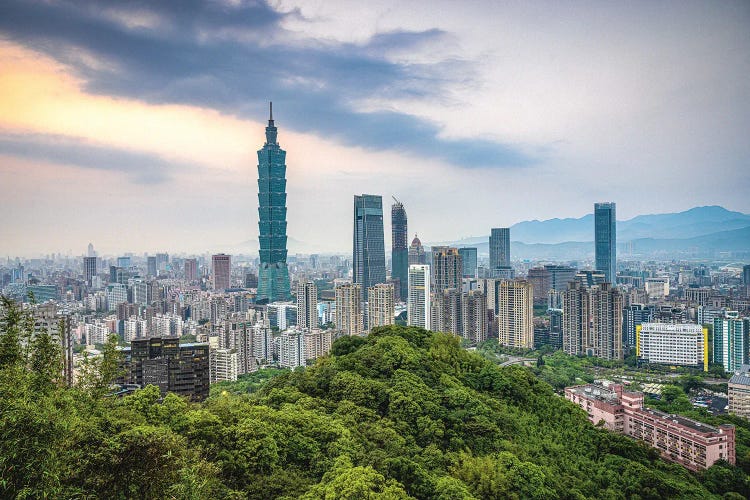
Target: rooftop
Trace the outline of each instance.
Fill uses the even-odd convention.
[[[673,423],[683,426],[697,432],[704,433],[719,433],[719,429],[710,425],[701,423],[683,416],[673,414],[669,414],[650,408],[644,408],[643,411],[648,413],[663,420],[669,420]]]

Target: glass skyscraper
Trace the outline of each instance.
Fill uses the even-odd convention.
[[[407,228],[407,215],[402,203],[396,200],[392,207],[391,213],[392,237],[392,278],[398,278],[400,297],[402,301],[406,301],[408,294],[408,269],[409,263],[408,259]]]
[[[616,280],[616,206],[614,202],[607,202],[603,203],[595,203],[594,211],[595,221],[595,260],[596,270],[602,271],[605,275],[605,281],[610,283],[615,284]]]
[[[489,243],[490,265],[490,269],[495,269],[510,266],[510,228],[492,228]]]
[[[461,256],[463,263],[463,278],[475,278],[477,274],[477,248],[471,247],[465,247],[463,248],[459,248],[459,253]]]
[[[353,256],[353,282],[361,285],[362,293],[365,294],[368,288],[379,283],[386,283],[382,197],[377,195],[370,195],[364,194],[360,196],[354,196]]]
[[[258,151],[259,227],[260,262],[256,302],[263,303],[289,299],[291,295],[287,264],[286,179],[285,151],[281,149],[277,141],[277,128],[274,124],[271,105],[268,125],[265,130],[266,141],[262,149]]]

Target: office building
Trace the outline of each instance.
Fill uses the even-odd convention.
[[[639,361],[668,365],[698,367],[704,371],[708,371],[708,329],[696,324],[650,323],[646,322],[636,327],[636,354]]]
[[[490,269],[494,269],[511,266],[510,253],[510,228],[492,228],[490,237],[489,239]]]
[[[713,362],[723,366],[724,371],[731,372],[739,370],[744,364],[748,364],[748,350],[750,347],[750,319],[746,318],[740,318],[737,312],[733,311],[727,311],[724,318],[715,318],[713,325]]]
[[[89,286],[92,286],[92,280],[97,274],[97,257],[93,256],[83,258],[84,274],[84,278],[86,282]]]
[[[595,261],[596,269],[604,273],[606,281],[613,284],[616,283],[616,205],[613,201],[612,202],[596,203],[594,207],[595,231]]]
[[[353,282],[361,285],[360,291],[364,294],[368,288],[379,283],[386,283],[382,201],[382,196],[364,194],[360,196],[354,196],[353,219]]]
[[[184,268],[185,280],[188,282],[194,282],[198,280],[198,272],[197,259],[193,258],[189,258],[184,260]]]
[[[169,255],[166,253],[157,253],[155,257],[157,269],[157,273],[166,271],[169,263]]]
[[[212,256],[212,269],[213,289],[216,291],[223,291],[231,287],[231,256],[221,253]]]
[[[392,270],[391,275],[394,280],[398,278],[398,296],[404,301],[408,294],[408,268],[409,264],[407,239],[408,235],[407,220],[407,215],[402,203],[396,200],[391,209],[392,245]]]
[[[425,265],[427,264],[425,252],[424,248],[421,243],[421,241],[416,234],[410,245],[408,251],[408,265]],[[407,279],[407,285],[408,283],[408,277]]]
[[[296,303],[290,302],[275,302],[266,305],[266,312],[268,321],[271,327],[275,327],[282,331],[297,325],[297,316],[298,312]]]
[[[691,470],[697,471],[706,469],[721,459],[735,464],[735,426],[726,424],[715,427],[677,415],[660,412],[643,406],[643,393],[623,391],[623,385],[613,384],[608,387],[589,384],[565,388],[565,397],[585,411],[590,421],[596,425],[602,424],[604,428],[642,441],[659,451],[664,459],[678,463]]]
[[[150,277],[154,277],[158,276],[158,272],[157,261],[156,256],[147,256],[147,275]]]
[[[750,365],[743,365],[739,370],[735,371],[734,375],[730,378],[728,385],[728,411],[732,414],[746,419],[750,419]]]
[[[132,263],[131,262],[131,257],[129,256],[122,256],[117,258],[117,267],[124,268],[126,269],[131,267]]]
[[[528,270],[527,279],[532,285],[534,294],[534,298],[535,304],[544,304],[548,299],[548,294],[552,287],[551,280],[552,282],[552,274],[544,267],[536,267]]]
[[[568,283],[574,280],[577,272],[577,269],[573,267],[562,265],[545,265],[544,268],[549,272],[550,278],[550,289],[561,292],[566,290],[568,287]]]
[[[471,247],[466,247],[462,248],[459,248],[459,254],[462,260],[463,266],[463,270],[462,274],[464,278],[477,278],[477,272],[478,263],[477,256],[477,248]]]
[[[259,241],[259,251],[260,259],[256,302],[263,303],[288,300],[291,296],[287,260],[287,249],[286,166],[286,151],[282,150],[277,141],[277,128],[274,123],[271,105],[268,125],[265,129],[266,141],[262,149],[257,152],[258,159]]]
[[[124,383],[137,384],[142,387],[153,385],[159,387],[162,393],[171,392],[188,397],[195,401],[202,401],[208,396],[210,380],[209,344],[179,344],[179,337],[153,337],[132,340],[130,348],[123,349],[126,371]]]
[[[461,257],[457,248],[442,246],[436,246],[431,248],[432,260],[432,281],[434,293],[439,293],[447,289],[456,289],[460,291],[462,286],[463,265]]]
[[[581,270],[576,273],[574,277],[574,281],[576,281],[586,288],[589,288],[600,285],[607,282],[605,273],[600,271],[594,270]]]
[[[563,336],[562,332],[563,318],[563,310],[559,308],[549,308],[547,312],[549,317],[549,344],[555,349],[563,349]]]
[[[430,265],[425,265],[416,264],[409,266],[408,286],[407,321],[408,325],[421,327],[430,330],[431,328],[431,286]]]
[[[532,349],[534,345],[533,310],[533,286],[526,280],[505,280],[500,283],[497,293],[498,311],[496,317],[498,328],[498,342],[502,345],[511,347]]]
[[[633,304],[623,308],[623,344],[629,348],[636,347],[636,330],[638,326],[644,323],[648,323],[652,321],[654,317],[655,307],[641,304]]]
[[[394,324],[395,320],[394,313],[394,287],[390,284],[378,284],[368,289],[367,313],[367,330],[369,331],[376,327]]]
[[[362,298],[361,285],[358,283],[347,283],[335,287],[335,305],[336,329],[346,335],[362,335],[364,332],[364,326],[362,306]]]
[[[669,277],[655,277],[653,278],[647,278],[645,282],[645,289],[649,299],[654,300],[662,299],[669,295],[670,291],[669,282]]]
[[[318,327],[318,314],[317,307],[318,303],[317,296],[317,287],[313,281],[306,281],[299,284],[297,290],[297,325],[301,330],[310,329]]]

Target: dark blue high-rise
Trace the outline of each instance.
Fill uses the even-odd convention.
[[[367,289],[376,284],[386,282],[382,200],[381,196],[364,194],[360,196],[354,196],[353,258],[353,282],[361,284],[362,294],[366,297]]]
[[[258,151],[259,246],[260,262],[256,302],[263,303],[285,300],[291,298],[289,277],[287,265],[286,178],[285,151],[281,149],[277,141],[277,128],[274,124],[271,104],[268,125],[265,130],[266,141],[262,149]]]
[[[407,225],[407,215],[403,204],[394,198],[396,202],[392,206],[391,214],[392,236],[392,277],[399,279],[399,296],[402,301],[406,301],[408,294],[408,251],[407,236],[408,232]]]
[[[605,273],[605,281],[614,284],[616,281],[616,205],[613,201],[603,203],[595,203],[594,211],[595,225],[595,261],[596,269]]]

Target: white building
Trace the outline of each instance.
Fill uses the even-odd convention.
[[[289,329],[281,333],[279,340],[279,366],[292,369],[306,365],[305,352],[305,335],[300,329]]]
[[[305,361],[311,361],[326,355],[330,352],[333,340],[333,330],[322,330],[314,329],[304,334],[304,343]]]
[[[431,329],[431,300],[430,265],[414,264],[409,266],[408,277],[408,298],[407,321],[408,325],[421,327],[427,329]]]
[[[118,283],[112,283],[107,286],[106,292],[108,307],[108,311],[114,311],[117,309],[117,305],[128,301],[127,289],[126,285]]]
[[[644,323],[636,327],[636,354],[638,358],[651,363],[684,366],[701,366],[705,372],[708,368],[708,330],[696,324],[650,323]]]
[[[669,293],[670,290],[669,285],[669,277],[657,277],[655,278],[646,278],[645,288],[648,295],[650,299],[660,299],[666,297]]]
[[[238,376],[238,355],[235,349],[210,349],[210,383],[214,383],[224,381],[236,381]]]

